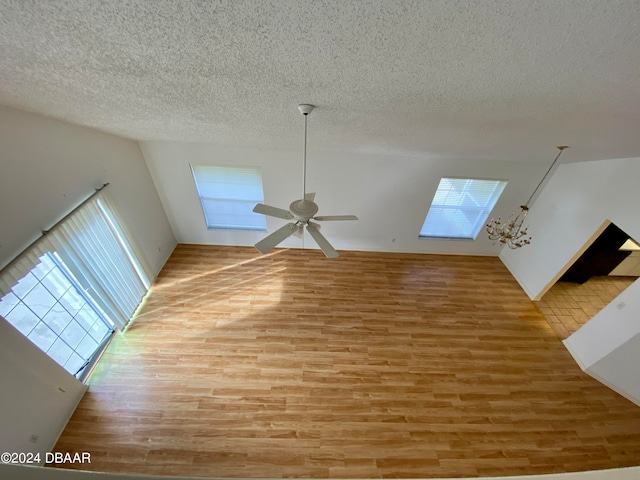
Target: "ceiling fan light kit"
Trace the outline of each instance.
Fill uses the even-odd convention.
[[[501,246],[505,245],[512,249],[516,249],[531,243],[531,238],[527,232],[529,227],[521,228],[529,211],[529,204],[553,168],[562,153],[569,146],[557,146],[558,153],[543,177],[525,204],[520,206],[519,210],[513,213],[503,222],[499,216],[496,220],[492,218],[487,224],[486,227],[489,239],[498,242]]]
[[[316,216],[319,208],[315,201],[315,193],[306,193],[306,164],[307,142],[307,117],[313,110],[315,106],[308,104],[299,104],[298,109],[305,119],[303,161],[303,195],[301,199],[292,202],[287,210],[263,204],[258,204],[254,207],[253,212],[292,221],[269,235],[254,246],[264,255],[291,235],[298,234],[305,228],[318,245],[327,258],[335,258],[340,255],[319,231],[320,225],[311,221],[359,220],[356,215]]]

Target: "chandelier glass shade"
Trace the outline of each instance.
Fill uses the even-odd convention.
[[[547,171],[525,204],[520,206],[519,210],[513,213],[504,221],[499,217],[496,219],[492,219],[487,223],[486,228],[489,239],[498,242],[501,246],[505,245],[512,249],[516,249],[531,243],[531,236],[527,234],[528,227],[523,227],[524,221],[529,211],[529,204],[547,177],[562,153],[568,146],[556,146],[559,151],[557,155]]]

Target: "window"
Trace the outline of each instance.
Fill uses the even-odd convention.
[[[150,269],[133,238],[124,225],[112,200],[105,190],[100,190],[51,229],[0,271],[0,315],[69,372],[82,379],[116,327],[123,328],[127,324],[149,287]]]
[[[81,287],[57,254],[46,253],[39,258],[40,262],[15,284],[10,292],[0,299],[0,314],[25,336],[72,375],[79,376],[97,350],[114,331],[114,326],[91,298],[84,293]]]
[[[460,179],[454,178],[441,178],[439,185],[419,235],[422,238],[444,238],[475,239],[508,182],[499,180]]]
[[[209,166],[191,166],[197,190],[201,201],[207,227],[213,229],[229,229],[266,231],[266,216],[252,212],[255,205],[264,201],[261,172],[259,167],[237,168]]]

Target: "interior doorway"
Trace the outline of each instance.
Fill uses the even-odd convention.
[[[571,335],[607,305],[635,281],[637,277],[615,276],[595,276],[581,284],[570,282],[559,281],[551,287],[538,303],[538,307],[545,316],[549,324],[559,338],[563,340]]]
[[[633,283],[640,275],[640,245],[612,222],[593,242],[565,273],[544,295],[538,303],[539,308],[558,337],[564,339],[571,335]]]

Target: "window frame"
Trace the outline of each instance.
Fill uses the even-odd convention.
[[[61,363],[66,345],[73,351],[64,361],[63,369],[75,352],[85,362],[75,374],[82,381],[116,329],[124,329],[134,315],[148,291],[150,283],[150,268],[137,243],[119,213],[114,200],[105,189],[105,184],[51,227],[0,270],[0,299],[11,298],[6,307],[6,320],[47,354],[58,340],[61,349],[49,355],[55,362]],[[91,322],[78,320],[81,311],[71,310],[60,300],[70,292],[87,306]],[[65,339],[64,333],[69,326],[77,326],[85,332],[82,340],[74,348],[72,336]],[[98,347],[88,357],[77,348],[90,335]],[[42,278],[56,274],[59,283],[45,282],[35,273],[42,263],[49,268]],[[16,293],[15,288],[30,275],[37,281],[22,295]],[[16,307],[22,308],[27,316],[8,318]],[[53,317],[46,319],[52,313],[60,315],[61,323]],[[31,338],[31,332],[41,324],[42,328]],[[105,335],[100,341],[93,333],[99,334],[102,330]],[[30,328],[22,321],[25,317],[32,324]]]
[[[90,295],[88,295],[60,257],[54,252],[46,252],[40,258],[41,262],[28,271],[25,276],[17,281],[16,286],[31,274],[36,280],[35,284],[23,294],[19,294],[12,290],[0,298],[0,303],[11,293],[18,301],[2,317],[24,336],[70,374],[83,381],[92,365],[92,361],[110,339],[115,331],[115,325]],[[96,318],[93,323],[101,322],[106,329],[99,340],[92,332],[93,325],[87,327],[87,321],[78,320],[86,310],[82,308],[75,312],[60,300],[70,292],[81,298]],[[55,304],[43,313],[36,311],[33,307],[33,302],[28,299],[30,293],[40,286],[55,300]],[[24,329],[21,325],[14,322],[11,316],[14,310],[21,307],[29,311],[31,317],[38,320],[28,329]],[[52,332],[55,338],[46,348],[30,336],[40,325]],[[59,332],[50,324],[51,320],[47,318],[57,304],[68,318],[64,327],[58,323]],[[74,325],[84,331],[83,339],[73,346],[63,334],[66,329]],[[72,352],[62,361],[51,351],[59,340]],[[85,355],[79,350],[85,336],[96,344],[90,354]],[[58,286],[63,287],[64,291],[52,289],[43,280],[51,275],[55,277],[54,270],[59,274],[55,280]],[[44,264],[48,260],[50,267],[42,277],[35,273],[40,264]],[[72,359],[73,353],[84,362],[78,367],[71,369],[72,363],[68,365]]]
[[[251,207],[251,214],[255,205],[264,202],[264,184],[262,174],[262,168],[258,166],[201,165],[189,164],[195,187],[200,203],[205,225],[208,230],[263,232],[267,231],[266,219],[263,215],[255,214],[259,226],[236,224],[235,225],[211,222],[209,220],[209,214],[215,213],[225,215],[230,215],[230,213],[224,212],[213,212],[206,207],[205,201],[210,200],[227,202],[237,205],[244,204]],[[202,191],[206,185],[199,183],[204,181],[199,177],[196,169],[209,169],[245,170],[257,172],[259,180],[260,194],[260,198],[234,198],[205,196]]]
[[[495,178],[477,177],[473,178],[456,176],[442,176],[439,181],[418,234],[418,238],[424,240],[447,240],[470,241],[475,241],[501,197],[508,184],[508,179],[500,178]],[[497,182],[494,188],[494,193],[492,197],[492,201],[486,207],[478,207],[479,213],[484,216],[481,221],[476,222],[479,225],[476,230],[472,231],[470,235],[426,235],[422,233],[427,226],[427,221],[432,208],[442,208],[453,209],[462,211],[466,210],[459,205],[433,204],[436,198],[439,190],[444,180],[482,181],[483,182]],[[495,189],[499,189],[499,193],[495,194]]]

